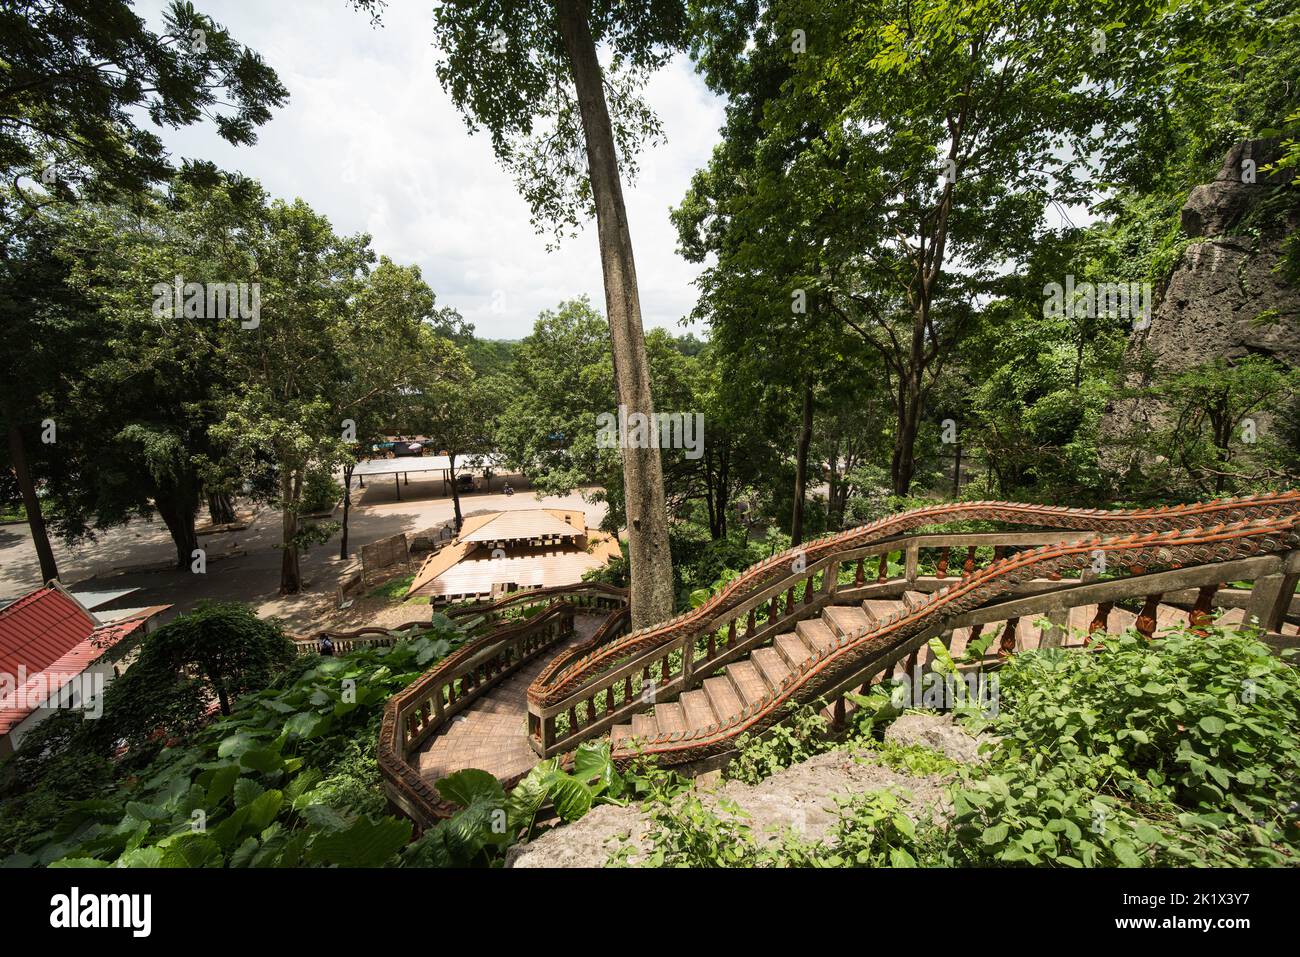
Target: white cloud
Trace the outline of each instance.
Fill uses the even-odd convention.
[[[441,304],[456,306],[485,338],[518,338],[528,333],[539,311],[584,292],[603,311],[604,298],[594,224],[550,254],[529,223],[527,206],[495,159],[485,134],[472,135],[435,78],[430,11],[421,4],[389,4],[380,29],[340,0],[291,0],[269,4],[255,0],[199,0],[195,5],[264,57],[290,92],[290,103],[261,128],[255,147],[231,148],[208,125],[162,134],[176,156],[203,158],[260,180],[273,196],[304,199],[343,233],[369,232],[376,250],[402,263],[418,263]],[[678,58],[652,79],[646,94],[664,122],[668,142],[642,158],[642,178],[626,191],[645,325],[675,328],[694,305],[696,268],[676,255],[676,235],[668,219],[669,208],[680,201],[695,170],[707,163],[722,123],[722,103],[706,89],[685,58]],[[147,0],[139,10],[156,29],[161,25],[162,0]]]

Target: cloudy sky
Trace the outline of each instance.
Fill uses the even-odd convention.
[[[528,333],[539,311],[585,293],[603,313],[604,301],[594,223],[552,254],[530,225],[527,207],[493,156],[486,134],[471,135],[435,78],[430,6],[414,0],[391,0],[378,29],[340,0],[195,0],[196,7],[230,29],[234,37],[261,53],[290,92],[290,102],[260,129],[257,145],[234,149],[207,127],[163,134],[175,157],[200,157],[258,179],[274,197],[300,197],[329,218],[339,233],[370,232],[375,250],[401,263],[417,263],[442,305],[456,306],[485,338],[518,338]],[[646,93],[664,123],[668,141],[644,159],[641,179],[626,192],[645,324],[683,331],[677,323],[694,306],[696,267],[679,258],[667,211],[681,200],[693,172],[708,161],[722,121],[722,106],[681,58],[655,76]],[[159,30],[163,0],[140,0],[136,10]]]

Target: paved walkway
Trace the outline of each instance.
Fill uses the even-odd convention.
[[[554,653],[543,654],[499,684],[453,720],[445,731],[431,738],[415,761],[422,777],[433,783],[455,771],[470,768],[486,770],[503,780],[528,771],[539,759],[527,741],[527,688],[549,662],[561,652],[558,648]],[[595,614],[575,613],[575,635],[560,647],[567,648],[590,639],[607,615],[606,611]]]
[[[402,532],[419,533],[451,519],[454,510],[451,498],[438,495],[433,480],[412,480],[400,503],[395,500],[391,483],[368,486],[351,512],[350,548],[354,557],[341,561],[337,534],[325,545],[313,546],[302,555],[301,566],[307,583],[301,595],[279,596],[281,522],[279,511],[262,507],[249,529],[202,536],[199,541],[209,556],[206,575],[174,570],[121,572],[124,567],[175,561],[174,545],[161,519],[139,520],[97,533],[97,538],[71,549],[50,533],[63,584],[87,583],[88,588],[142,588],[131,601],[137,605],[174,604],[172,615],[189,610],[201,599],[236,600],[250,603],[261,617],[281,617],[291,630],[312,631],[334,617],[336,585],[343,575],[357,566],[360,545]],[[41,584],[39,566],[26,524],[0,525],[0,597],[18,597]],[[498,491],[463,494],[461,502],[464,514],[525,508],[573,508],[585,511],[589,525],[598,526],[606,511],[602,503],[587,503],[578,491],[563,497],[541,497],[523,487],[511,497]],[[340,627],[358,627],[371,621],[330,621]]]

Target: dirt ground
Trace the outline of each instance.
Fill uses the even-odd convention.
[[[453,519],[453,499],[441,493],[441,481],[415,476],[401,486],[401,502],[391,479],[368,483],[365,491],[354,489],[349,538],[351,558],[339,558],[339,535],[323,546],[314,546],[300,558],[306,585],[302,594],[287,596],[278,595],[281,556],[279,511],[262,507],[246,528],[200,536],[200,545],[207,553],[207,570],[201,575],[174,569],[175,548],[161,520],[137,521],[98,533],[96,539],[70,548],[55,538],[53,545],[63,585],[99,589],[138,587],[142,590],[130,599],[131,606],[173,604],[170,616],[189,609],[202,599],[247,601],[263,616],[280,618],[293,631],[307,633],[323,627],[354,628],[375,623],[386,625],[429,617],[430,606],[397,604],[381,599],[360,599],[349,609],[337,612],[335,590],[341,578],[359,567],[359,548],[363,544],[404,532],[411,534],[424,532]],[[593,526],[604,518],[605,506],[586,502],[580,490],[563,497],[538,497],[520,478],[510,478],[516,494],[503,495],[499,478],[493,481],[493,490],[461,495],[462,513],[544,507],[582,509]],[[0,597],[15,598],[41,585],[39,566],[26,524],[0,525]],[[335,509],[333,520],[341,519],[341,510]]]

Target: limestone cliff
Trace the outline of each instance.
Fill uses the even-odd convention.
[[[1276,270],[1286,235],[1297,227],[1294,203],[1289,217],[1276,218],[1262,230],[1240,228],[1262,201],[1273,195],[1290,174],[1256,172],[1253,178],[1242,173],[1261,167],[1278,155],[1276,140],[1245,141],[1230,150],[1213,182],[1193,188],[1180,214],[1183,231],[1194,240],[1186,247],[1159,298],[1149,326],[1133,333],[1125,354],[1125,386],[1145,389],[1159,373],[1180,371],[1221,357],[1232,361],[1252,353],[1273,357],[1300,367],[1300,288],[1289,284]],[[1109,405],[1102,423],[1103,442],[1159,424],[1164,410],[1157,400],[1126,398]],[[1107,470],[1123,472],[1136,463],[1129,452],[1124,455],[1112,451],[1102,453]],[[1267,312],[1272,321],[1256,321]]]

